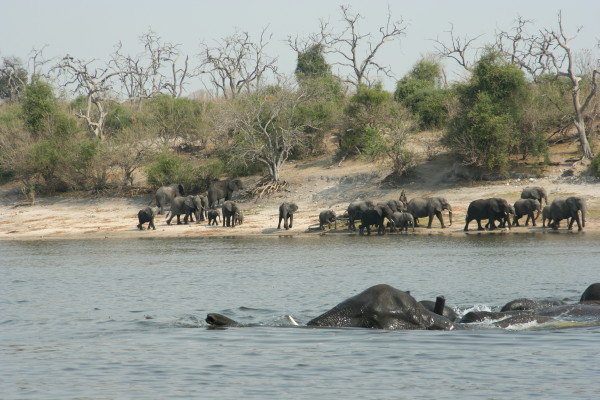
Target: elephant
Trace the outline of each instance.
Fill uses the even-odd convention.
[[[450,205],[444,197],[439,197],[421,198],[417,197],[412,199],[408,202],[407,211],[412,214],[416,222],[419,218],[428,217],[429,219],[427,228],[431,228],[434,215],[437,217],[440,222],[442,228],[446,227],[443,220],[442,211],[448,209],[449,225],[452,225],[452,209]]]
[[[234,216],[235,222],[238,225],[242,225],[244,221],[244,215],[242,211],[238,211]]]
[[[510,229],[510,216],[514,216],[515,214],[515,210],[513,205],[509,204],[508,217],[507,219],[505,216],[499,216],[493,221],[499,223],[498,228],[505,228],[507,225],[507,221]],[[489,220],[485,226],[486,229],[490,229],[491,225]]]
[[[231,179],[219,181],[213,181],[210,185],[208,191],[208,202],[210,208],[215,208],[219,205],[221,198],[225,201],[231,200],[234,191],[243,190],[243,185],[240,179]]]
[[[138,219],[139,223],[137,226],[138,229],[143,230],[143,224],[148,222],[148,230],[152,228],[154,230],[156,229],[154,223],[154,218],[158,212],[158,208],[146,207],[138,212]]]
[[[545,189],[541,187],[527,187],[522,190],[521,195],[521,199],[533,199],[538,200],[541,206],[544,199],[546,206],[548,203],[548,198],[547,193]]]
[[[205,221],[208,217],[207,213],[208,211],[208,197],[205,195],[198,195],[200,198],[201,207],[195,212],[196,216],[197,222],[201,221]]]
[[[566,304],[562,301],[558,300],[549,300],[537,301],[525,298],[521,298],[512,301],[506,304],[501,308],[501,312],[512,311],[522,311],[543,308],[558,306]]]
[[[159,209],[158,214],[162,215],[164,212],[164,207],[169,204],[177,197],[184,196],[184,187],[180,184],[170,184],[172,185],[160,187],[156,192],[155,197],[156,205]]]
[[[408,212],[401,212],[395,211],[397,212],[393,212],[391,219],[392,225],[392,229],[399,228],[402,233],[403,229],[406,233],[408,230],[408,226],[411,226],[414,233],[415,227],[414,219],[412,214]]]
[[[583,293],[580,299],[580,303],[590,303],[588,302],[599,303],[600,301],[600,283],[596,283],[589,285]]]
[[[335,229],[337,229],[337,221],[335,212],[332,210],[325,210],[320,212],[319,217],[319,227],[321,230],[325,230],[324,224],[328,224],[328,228],[331,229],[331,224],[333,221]]]
[[[560,198],[554,199],[550,206],[550,217],[552,221],[549,225],[553,230],[557,230],[562,219],[571,218],[568,224],[568,229],[571,230],[574,222],[577,222],[578,227],[578,231],[581,231],[585,225],[586,201],[581,197],[574,196],[566,198]],[[581,217],[580,219],[579,212],[581,212]]]
[[[222,215],[223,227],[227,226],[228,227],[235,227],[236,221],[236,215],[241,211],[238,205],[234,201],[228,200],[223,203],[222,208]]]
[[[552,220],[551,221],[550,214],[550,205],[546,205],[542,210],[542,223],[543,223],[542,227],[545,228],[546,226],[546,221],[548,221],[548,226],[549,226]]]
[[[381,235],[385,233],[385,229],[384,220],[386,218],[391,221],[392,219],[393,212],[389,206],[385,203],[379,203],[372,208],[365,211],[361,213],[361,224],[359,227],[360,235],[364,234],[364,229],[366,229],[369,236],[371,233],[371,224],[377,228],[377,232]]]
[[[298,210],[298,206],[292,202],[285,202],[280,205],[279,210],[279,221],[277,229],[281,229],[281,225],[282,219],[284,222],[284,228],[287,230],[292,228],[293,223],[293,219],[294,213]]]
[[[308,322],[307,326],[322,327],[354,327],[384,329],[392,330],[407,329],[450,330],[454,329],[454,324],[446,317],[433,313],[411,296],[409,292],[402,291],[385,284],[380,284],[371,287],[362,292],[340,303],[330,310]]]
[[[207,212],[208,225],[216,225],[220,224],[221,220],[221,212],[217,209],[209,209]],[[217,219],[219,220],[217,224]]]
[[[393,211],[391,212],[403,212],[407,211],[407,203],[401,200],[388,200],[386,203],[388,207]]]
[[[347,209],[348,217],[349,219],[348,226],[351,231],[356,231],[355,222],[356,220],[360,220],[362,213],[369,209],[375,208],[375,204],[369,200],[365,201],[355,201],[350,203]]]
[[[457,313],[451,308],[447,306],[444,306],[442,316],[446,317],[448,319],[452,322],[457,321],[458,317]],[[423,300],[418,302],[423,305],[426,309],[432,312],[435,312],[435,306],[436,302],[428,300]]]
[[[468,206],[467,213],[465,220],[465,224],[464,231],[468,231],[468,225],[472,220],[476,220],[478,224],[478,230],[484,230],[484,228],[481,224],[481,220],[487,219],[489,222],[489,229],[492,230],[496,228],[495,223],[496,220],[503,220],[510,230],[510,221],[509,219],[511,207],[505,199],[499,198],[489,198],[487,199],[480,199],[472,201]]]
[[[531,322],[545,323],[554,321],[559,317],[562,321],[566,317],[571,316],[577,318],[583,317],[587,319],[591,318],[600,319],[600,283],[594,283],[587,288],[583,293],[579,302],[575,304],[566,304],[561,301],[536,301],[528,299],[518,299],[510,302],[505,305],[500,312],[494,312],[478,311],[470,312],[464,315],[460,322],[462,324],[467,324],[475,322],[492,321],[499,321],[494,323],[496,326],[503,327]]]
[[[171,209],[167,217],[167,224],[170,225],[172,219],[176,216],[177,218],[177,224],[181,224],[180,215],[185,215],[184,220],[184,224],[187,224],[190,218],[193,222],[192,214],[196,212],[202,208],[201,196],[198,195],[194,196],[190,195],[186,197],[177,197],[173,200],[171,205]]]
[[[527,215],[525,226],[528,226],[530,218],[533,226],[536,226],[536,219],[540,213],[540,209],[541,205],[539,201],[535,199],[528,198],[526,199],[521,199],[517,200],[514,204],[514,210],[513,225],[519,226],[519,219],[523,216]]]

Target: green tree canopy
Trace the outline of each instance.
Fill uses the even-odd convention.
[[[296,75],[299,80],[321,77],[325,77],[331,74],[331,68],[327,63],[323,54],[323,45],[319,44],[313,44],[304,52],[298,53],[297,66],[295,72]]]

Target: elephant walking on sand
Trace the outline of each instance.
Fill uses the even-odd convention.
[[[159,210],[158,214],[162,215],[164,212],[164,208],[169,204],[177,197],[184,196],[184,190],[182,184],[170,184],[172,185],[160,187],[156,192],[155,195],[156,206],[160,209]]]
[[[231,179],[220,181],[213,181],[210,185],[208,191],[208,203],[210,208],[215,208],[218,206],[221,199],[225,201],[231,200],[234,192],[235,191],[243,190],[243,185],[240,179]]]
[[[237,218],[237,214],[241,212],[240,208],[235,202],[228,200],[223,203],[222,209],[222,213],[223,227],[227,226],[228,227],[235,227],[236,222]]]
[[[428,217],[429,219],[427,228],[431,228],[432,224],[433,218],[435,215],[438,219],[442,228],[446,227],[443,220],[442,210],[448,210],[449,225],[452,225],[452,207],[444,197],[438,197],[422,198],[418,197],[412,199],[408,202],[407,211],[412,214],[416,222],[420,218]]]
[[[335,229],[337,229],[337,220],[335,212],[332,210],[325,210],[320,212],[319,217],[319,227],[321,230],[325,230],[325,224],[327,224],[329,229],[331,229],[331,223],[335,223],[334,224]]]
[[[158,208],[146,207],[138,212],[138,222],[137,228],[143,231],[143,224],[148,222],[148,230],[151,229],[155,230],[154,219],[158,212]]]
[[[548,199],[546,190],[542,187],[527,187],[522,190],[521,199],[534,199],[539,201],[540,205],[542,205],[542,200],[545,201],[546,206],[548,203]]]
[[[581,197],[574,196],[566,198],[560,198],[554,199],[550,206],[549,214],[552,221],[549,225],[553,230],[557,230],[561,220],[570,218],[568,225],[568,229],[571,230],[574,222],[577,222],[578,227],[578,231],[581,231],[585,225],[586,201]]]
[[[351,231],[355,231],[356,229],[355,225],[355,221],[360,220],[363,212],[364,212],[375,207],[375,204],[369,200],[364,201],[354,201],[350,203],[347,209],[348,217],[349,219],[348,226]]]
[[[480,199],[472,201],[468,206],[467,213],[465,220],[465,224],[464,231],[468,231],[468,225],[472,220],[476,220],[478,224],[478,230],[485,230],[481,224],[481,220],[488,220],[489,228],[491,230],[496,229],[495,220],[502,220],[510,229],[510,221],[509,217],[511,213],[511,207],[505,199],[499,198],[489,198],[487,199]]]
[[[190,196],[184,197],[177,197],[173,200],[171,205],[171,209],[167,217],[167,224],[170,225],[172,219],[176,216],[177,218],[177,224],[181,224],[180,215],[184,215],[184,224],[187,224],[189,219],[193,220],[192,214],[197,212],[201,209],[202,205],[201,196],[198,195],[194,196]],[[197,224],[199,221],[197,219]]]
[[[284,229],[288,230],[288,229],[292,228],[293,223],[293,219],[294,213],[298,210],[298,206],[294,203],[290,202],[285,202],[280,205],[279,210],[279,220],[277,229],[281,229],[281,225],[282,219],[284,222]]]
[[[408,227],[411,226],[414,233],[415,229],[414,224],[414,219],[412,214],[407,212],[399,212],[397,211],[392,214],[391,220],[392,224],[392,230],[398,227],[401,233],[404,229],[404,233],[408,231]]]
[[[221,212],[217,209],[211,209],[207,211],[208,226],[209,225],[217,225],[221,223]]]
[[[517,200],[514,204],[514,208],[515,212],[513,219],[513,225],[519,226],[519,219],[523,216],[527,216],[525,223],[525,226],[528,226],[530,220],[532,221],[532,225],[536,227],[536,219],[540,212],[540,202],[535,199],[527,198],[529,199],[521,199]]]

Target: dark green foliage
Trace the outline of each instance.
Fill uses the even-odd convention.
[[[156,188],[174,183],[182,184],[186,191],[191,194],[206,191],[208,187],[208,182],[205,175],[203,176],[201,169],[196,166],[189,160],[180,156],[163,153],[157,157],[156,161],[149,165],[147,169],[147,182],[151,187]]]
[[[590,171],[593,176],[600,177],[600,153],[597,153],[592,159],[590,165]]]
[[[419,121],[421,128],[441,128],[444,126],[448,116],[448,103],[450,100],[450,91],[438,88],[438,82],[441,78],[441,73],[439,64],[422,60],[420,60],[407,75],[397,82],[396,90],[394,94],[394,98],[409,109]]]
[[[331,69],[324,58],[323,51],[323,45],[319,44],[314,44],[304,52],[298,53],[297,68],[296,66],[295,74],[299,80],[316,78],[321,77],[325,77],[331,75]]]
[[[105,122],[104,128],[105,134],[109,136],[117,134],[130,127],[135,119],[135,115],[131,108],[111,101],[108,105],[108,113]]]
[[[531,85],[527,82],[523,73],[518,67],[508,64],[497,53],[489,51],[476,64],[470,82],[456,88],[459,104],[459,111],[450,122],[444,141],[461,159],[465,164],[482,167],[489,171],[501,172],[506,170],[509,165],[510,155],[525,151],[531,152],[535,148],[536,153],[540,151],[539,136],[536,131],[528,131],[524,112],[531,99]]]
[[[52,88],[48,83],[44,82],[38,78],[34,78],[33,82],[25,89],[24,95],[21,103],[22,111],[22,117],[25,123],[26,128],[31,132],[37,135],[41,134],[48,128],[47,125],[48,120],[57,110],[56,100]]]

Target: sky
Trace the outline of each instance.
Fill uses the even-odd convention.
[[[468,0],[436,1],[430,0],[406,1],[381,0],[357,1],[303,0],[299,1],[273,0],[167,0],[0,0],[0,57],[17,56],[26,62],[32,49],[43,49],[45,58],[61,57],[68,54],[78,59],[108,61],[118,41],[133,54],[142,51],[138,37],[151,29],[165,41],[179,44],[181,52],[190,56],[192,63],[196,63],[200,43],[214,44],[219,40],[238,31],[248,32],[255,39],[265,27],[273,36],[267,50],[268,55],[278,57],[278,70],[292,75],[296,65],[296,53],[285,43],[288,36],[303,38],[318,31],[320,19],[326,20],[335,28],[342,29],[339,10],[340,5],[349,5],[352,11],[361,15],[359,31],[376,33],[385,22],[388,8],[394,20],[402,19],[406,25],[406,34],[400,40],[385,44],[377,58],[380,63],[390,66],[396,79],[384,79],[384,88],[394,90],[396,80],[406,74],[421,57],[435,51],[435,38],[446,40],[452,23],[456,36],[480,37],[477,42],[480,46],[493,41],[495,30],[508,30],[519,16],[534,21],[535,27],[557,27],[557,13],[562,10],[563,24],[567,33],[575,34],[578,27],[583,27],[573,42],[574,50],[593,49],[596,60],[599,52],[597,44],[600,39],[600,0],[514,0],[480,1]],[[460,78],[462,71],[447,59],[444,63],[450,80]],[[198,80],[190,85],[189,92],[202,88]]]

